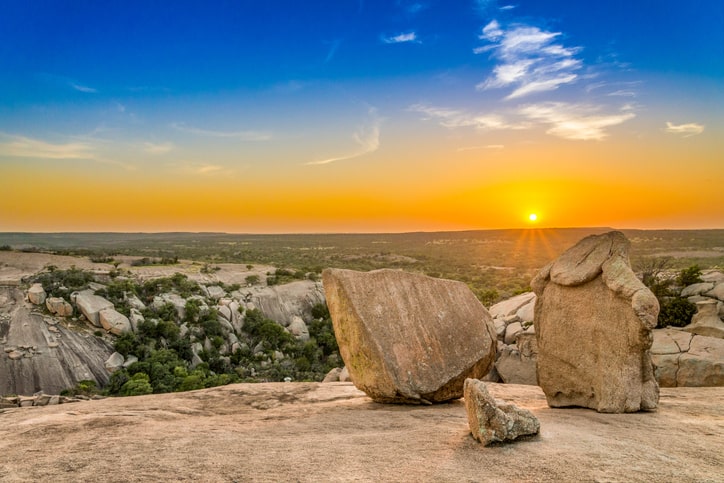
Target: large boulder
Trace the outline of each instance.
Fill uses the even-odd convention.
[[[245,289],[241,299],[248,308],[256,307],[268,318],[285,327],[289,326],[297,316],[308,322],[312,320],[312,309],[316,304],[325,304],[325,296],[322,284],[309,280],[301,280],[286,284],[262,287],[256,286]]]
[[[657,407],[659,394],[649,351],[652,341],[651,330],[656,326],[659,309],[657,298],[638,279],[631,269],[628,256],[629,242],[621,232],[612,232],[586,237],[541,270],[530,284],[537,295],[534,321],[539,350],[537,363],[538,381],[551,407],[579,406],[593,408],[600,412],[618,413],[653,409]]]
[[[36,305],[40,305],[44,303],[47,295],[41,283],[35,283],[29,288],[27,293],[28,295],[28,300],[32,303]]]
[[[99,313],[99,319],[102,327],[108,331],[115,335],[120,335],[123,333],[132,332],[132,325],[128,318],[111,307],[103,309]]]
[[[377,402],[418,404],[444,401],[461,397],[465,378],[482,378],[493,365],[496,353],[496,333],[490,315],[464,283],[387,269],[364,273],[348,270],[328,269],[323,272],[323,283],[335,333],[343,360],[355,385]]]
[[[89,291],[84,291],[79,293],[75,297],[75,301],[76,305],[89,322],[98,327],[102,327],[100,320],[100,311],[106,308],[113,308],[113,303],[100,296],[95,295]]]
[[[472,379],[467,379],[464,384],[464,395],[469,427],[474,438],[486,446],[492,443],[512,441],[520,437],[538,434],[540,430],[540,424],[537,418],[528,410],[503,401],[494,399],[489,393],[483,381]]]

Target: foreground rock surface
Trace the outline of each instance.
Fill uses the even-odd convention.
[[[494,364],[496,351],[496,334],[491,317],[467,286],[460,282],[432,278],[421,275],[392,270],[379,270],[367,273],[337,269],[328,269],[323,272],[323,282],[328,304],[341,354],[350,375],[356,386],[378,402],[403,403],[440,402],[461,397],[465,378],[482,378]]]
[[[470,436],[463,400],[430,407],[381,405],[373,402],[350,383],[278,383],[274,384],[239,384],[191,392],[109,399],[64,405],[4,410],[0,427],[0,479],[9,482],[42,481],[67,482],[103,480],[109,482],[154,481],[440,481],[445,482],[618,481],[637,482],[668,481],[692,482],[720,480],[724,466],[724,421],[720,415],[724,402],[724,388],[662,388],[660,407],[656,412],[633,414],[604,414],[576,409],[550,409],[539,387],[489,383],[489,394],[531,411],[540,420],[541,432],[534,440],[484,448]]]
[[[537,296],[534,321],[539,353],[537,363],[538,382],[552,407],[582,406],[609,413],[632,412],[657,408],[658,389],[649,351],[652,343],[651,330],[656,326],[659,306],[655,296],[640,282],[631,269],[628,254],[630,244],[621,232],[611,232],[586,237],[540,271],[531,284]]]
[[[538,434],[540,430],[540,424],[536,417],[528,410],[520,408],[510,403],[494,399],[489,393],[484,382],[473,379],[466,379],[464,387],[464,396],[469,425],[472,436],[486,446],[493,443],[512,441],[522,436],[528,436]]]

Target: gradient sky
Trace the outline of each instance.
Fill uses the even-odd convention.
[[[669,1],[494,0],[162,1],[3,1],[0,30],[0,231],[388,232],[529,227],[528,214],[537,212],[540,227],[607,226],[622,228],[724,228],[724,3],[720,0]]]

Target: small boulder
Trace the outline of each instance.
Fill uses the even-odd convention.
[[[298,316],[294,316],[290,324],[287,329],[296,339],[303,341],[308,341],[310,338],[308,327],[302,318]]]
[[[28,300],[32,303],[36,305],[40,305],[44,303],[47,295],[41,283],[34,283],[28,290]]]
[[[681,387],[724,386],[724,339],[697,335],[693,335],[688,351],[680,355],[678,363],[679,368],[676,374],[676,386]]]
[[[124,356],[117,352],[114,352],[105,362],[105,367],[108,372],[112,373],[122,368],[124,363]]]
[[[345,367],[344,366],[339,374],[339,381],[342,382],[351,382],[351,380],[349,372],[346,366]]]
[[[681,290],[681,297],[685,297],[696,296],[708,291],[714,288],[714,283],[710,282],[703,282],[690,285]]]
[[[724,282],[719,282],[714,288],[709,291],[705,292],[703,295],[707,297],[714,298],[720,301],[724,301]]]
[[[52,313],[60,317],[67,317],[73,315],[73,309],[72,305],[60,297],[49,297],[45,301],[47,309]]]
[[[366,273],[339,269],[328,269],[323,272],[324,289],[341,355],[355,385],[377,402],[420,404],[445,401],[461,397],[465,377],[483,377],[493,365],[496,352],[496,334],[492,319],[487,311],[464,283],[394,270],[378,270]]]
[[[690,324],[682,329],[693,334],[724,339],[724,322],[719,318],[718,311],[718,300],[710,299],[701,302],[697,302],[697,313],[693,316]]]
[[[516,314],[518,310],[535,300],[536,296],[534,292],[526,292],[500,302],[490,307],[489,312],[492,317],[504,317]]]
[[[485,446],[498,442],[507,442],[512,441],[522,436],[530,436],[540,433],[540,424],[537,418],[528,410],[500,400],[495,400],[489,393],[483,381],[472,379],[466,379],[464,385],[464,395],[469,427],[473,437]]]
[[[115,335],[120,335],[123,333],[132,332],[132,326],[128,318],[124,315],[118,312],[113,307],[109,307],[99,311],[99,319],[102,327],[108,331]]]
[[[208,292],[208,297],[216,301],[223,298],[227,295],[223,288],[219,286],[214,285],[206,287]]]
[[[338,382],[339,380],[339,376],[342,369],[337,367],[330,370],[325,376],[322,382],[325,383],[334,382]]]

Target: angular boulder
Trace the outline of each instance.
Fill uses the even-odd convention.
[[[75,297],[75,302],[78,308],[90,323],[97,327],[102,327],[100,320],[100,311],[106,308],[113,308],[113,303],[100,296],[95,295],[91,292],[84,291],[79,293]]]
[[[47,295],[41,283],[35,283],[29,288],[27,293],[28,295],[28,300],[32,303],[36,305],[40,305],[44,303]]]
[[[464,283],[387,269],[364,273],[350,270],[328,269],[323,272],[323,284],[340,352],[354,384],[377,402],[418,404],[440,402],[461,397],[465,378],[482,378],[493,365],[496,353],[496,332],[490,315]]]
[[[467,379],[464,384],[464,395],[469,427],[474,438],[486,446],[492,443],[512,441],[520,437],[538,434],[540,430],[540,424],[536,417],[528,410],[500,400],[495,400],[489,393],[483,381],[472,379]]]
[[[65,317],[72,316],[73,312],[73,308],[71,304],[67,302],[61,297],[51,297],[46,299],[45,303],[47,308],[51,313],[60,317]]]
[[[632,412],[657,408],[659,393],[649,352],[652,342],[651,330],[656,326],[659,309],[657,298],[638,279],[631,269],[628,256],[629,242],[621,232],[613,232],[586,237],[541,270],[530,284],[537,295],[534,321],[539,351],[537,361],[538,384],[543,389],[550,407],[582,406],[609,413]]]
[[[120,335],[123,333],[132,332],[132,326],[128,318],[124,315],[118,312],[114,308],[110,307],[104,309],[99,312],[99,320],[103,328],[115,335]]]

